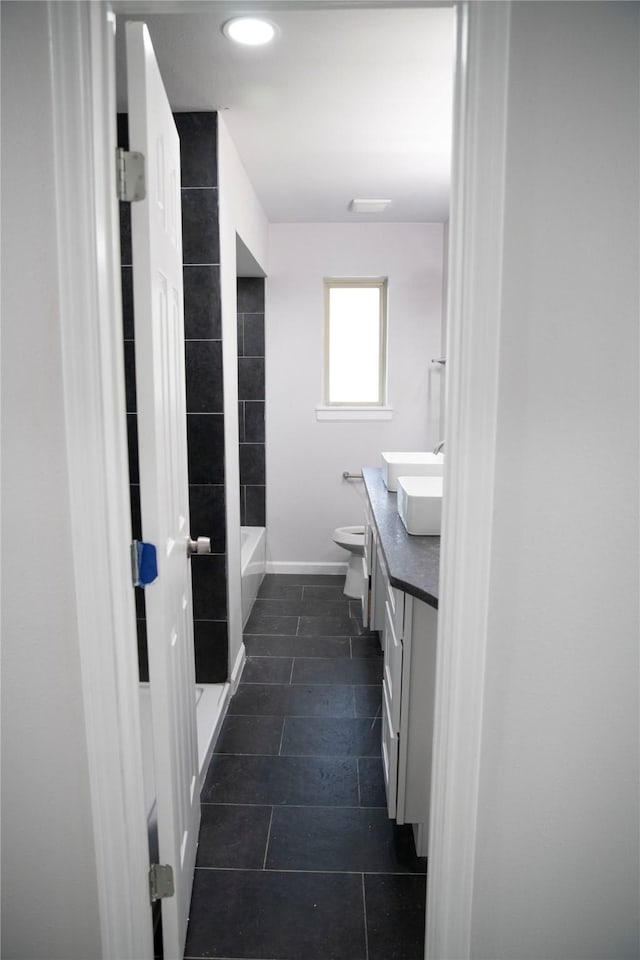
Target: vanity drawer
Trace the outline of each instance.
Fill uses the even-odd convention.
[[[366,560],[363,556],[362,561],[362,581],[361,604],[361,609],[364,628],[369,626],[370,596],[370,584]]]
[[[388,814],[391,819],[396,817],[397,795],[398,743],[398,739],[393,730],[390,717],[390,711],[385,690],[383,688],[382,723],[382,760],[385,788],[387,798]]]
[[[367,568],[370,576],[374,570],[375,551],[375,538],[376,536],[374,523],[370,509],[367,507],[365,511],[364,540],[364,554],[367,564]]]
[[[367,575],[371,574],[373,570],[372,541],[373,533],[370,519],[368,516],[365,522],[364,535],[364,558],[366,565]]]
[[[372,540],[372,559],[371,588],[370,628],[379,632],[381,646],[384,650],[386,586],[380,564],[381,552],[374,533]]]
[[[404,593],[391,585],[386,565],[382,556],[382,552],[378,550],[378,560],[381,574],[384,585],[387,602],[391,610],[392,620],[394,628],[398,637],[402,637],[403,631],[404,609]]]
[[[387,597],[390,608],[392,612],[392,616],[394,629],[400,639],[403,635],[404,611],[405,596],[403,592],[395,588],[389,582],[388,586]]]
[[[393,621],[393,614],[388,600],[385,605],[384,658],[383,685],[389,702],[390,720],[394,733],[398,733],[400,728],[400,715],[403,645],[394,628]]]

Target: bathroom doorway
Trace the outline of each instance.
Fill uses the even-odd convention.
[[[251,486],[260,486],[260,484],[254,483],[254,484],[241,482],[241,487],[245,487],[240,496],[241,500],[240,510],[242,514],[243,508],[246,515],[247,505],[247,488]],[[238,397],[239,401],[245,406],[242,412],[242,425],[240,426],[240,418],[239,421],[240,430],[245,431],[246,427],[246,403],[261,402],[253,399],[242,398]],[[223,422],[229,416],[229,412],[225,407],[223,402],[222,410],[216,415],[221,416]],[[249,442],[246,438],[246,432],[244,432],[240,435],[245,439],[240,439],[240,443],[253,443],[252,439]],[[225,555],[228,564],[232,557],[231,553],[228,550]],[[238,360],[256,359],[256,357],[241,356]],[[226,424],[224,430],[225,440],[228,441],[228,432]],[[196,190],[206,189],[201,186],[194,186],[189,189]],[[229,512],[227,508],[226,512],[227,520],[227,535],[228,533],[228,524]],[[243,471],[242,460],[240,465],[241,481]],[[244,340],[244,318],[243,316],[243,330],[242,335]],[[194,263],[189,265],[195,267],[199,266],[198,264]],[[243,313],[249,313],[253,311],[242,311]],[[264,480],[266,481],[266,476],[264,476]]]

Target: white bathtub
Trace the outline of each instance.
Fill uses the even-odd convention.
[[[241,527],[241,581],[242,615],[243,629],[249,617],[261,583],[265,574],[266,552],[266,531],[264,527]]]

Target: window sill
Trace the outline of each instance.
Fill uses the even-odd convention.
[[[391,420],[393,415],[393,408],[386,406],[383,407],[379,406],[316,406],[316,420],[321,421],[376,421]]]

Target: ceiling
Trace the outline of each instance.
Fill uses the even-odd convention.
[[[147,23],[172,109],[176,110],[220,110],[269,222],[438,222],[448,218],[455,41],[455,12],[452,6],[436,7],[415,3],[373,3],[296,2],[232,3],[225,0],[194,2],[114,2],[119,19],[139,19]],[[278,25],[279,35],[268,47],[241,47],[224,38],[220,27],[231,15],[257,9]],[[347,207],[353,198],[384,198],[393,201],[382,214],[352,214]],[[123,30],[118,29],[118,109],[126,109]]]

